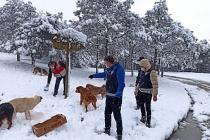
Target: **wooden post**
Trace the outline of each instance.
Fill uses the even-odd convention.
[[[69,50],[65,51],[67,52],[66,57],[66,70],[65,83],[65,88],[64,93],[65,91],[64,95],[65,93],[65,100],[68,96],[69,82],[68,84],[69,80],[68,81],[69,77]]]
[[[64,90],[65,100],[68,96],[68,91],[70,87],[69,84],[70,83],[69,76],[69,71],[71,70],[70,65],[70,58],[69,56],[71,52],[80,51],[78,50],[84,49],[84,46],[82,44],[78,43],[71,43],[68,41],[69,39],[70,38],[62,37],[59,35],[52,35],[52,40],[51,38],[54,47],[57,49],[61,50],[65,50],[66,52],[66,69],[65,84],[65,88]],[[55,40],[54,37],[57,37]],[[61,40],[63,39],[66,41]]]

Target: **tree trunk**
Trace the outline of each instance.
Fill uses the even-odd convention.
[[[97,53],[96,60],[97,58],[96,63],[96,73],[98,73],[98,69],[99,63],[98,65],[99,61],[99,48],[98,43],[99,45],[98,38],[97,36],[97,43],[96,41],[97,45],[96,43],[97,51]]]
[[[154,59],[153,69],[156,70],[157,70],[156,64],[157,58],[157,48],[155,48]]]
[[[17,61],[20,61],[20,53],[18,51],[17,56]]]

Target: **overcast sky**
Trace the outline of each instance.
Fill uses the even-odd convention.
[[[169,10],[169,14],[172,14],[172,18],[176,21],[178,21],[182,23],[182,25],[191,30],[194,31],[194,35],[199,39],[206,39],[210,42],[210,17],[209,19],[210,11],[210,0],[166,0]],[[73,14],[73,12],[77,9],[76,6],[76,0],[30,0],[37,9],[37,11],[47,11],[51,13],[63,12],[64,16],[64,19],[77,19]],[[142,17],[146,11],[146,10],[150,10],[153,6],[155,1],[160,1],[158,0],[133,0],[135,1],[135,3],[132,7],[132,11],[138,14]],[[5,5],[6,0],[0,0],[0,5],[1,7],[4,3]],[[23,0],[26,2],[29,0]]]

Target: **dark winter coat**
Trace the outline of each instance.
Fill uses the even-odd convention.
[[[93,78],[106,78],[106,88],[107,96],[112,97],[122,98],[123,91],[125,86],[125,74],[122,64],[118,63],[115,63],[112,67],[108,68],[103,72],[101,73],[93,74]]]
[[[149,59],[142,59],[139,64],[141,68],[142,67],[145,68],[145,71],[141,71],[140,74],[138,81],[139,80],[137,87],[136,85],[136,89],[141,90],[139,91],[146,93],[150,93],[154,95],[152,96],[157,96],[158,92],[158,83],[156,71],[152,70],[151,71],[151,66],[148,60]]]

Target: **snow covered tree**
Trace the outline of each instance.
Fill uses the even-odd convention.
[[[118,41],[118,48],[117,50],[124,62],[124,67],[131,70],[131,76],[133,76],[133,68],[134,60],[138,58],[140,57],[138,56],[145,56],[145,42],[148,42],[148,36],[143,25],[142,19],[137,15],[129,11],[125,14],[122,14],[125,16],[121,22],[124,28],[126,28],[127,34],[125,34],[123,38],[120,38],[116,41]]]
[[[94,55],[97,61],[96,66],[98,65],[98,61],[104,57],[106,55],[114,55],[118,54],[119,50],[118,40],[128,33],[128,31],[125,26],[122,25],[121,21],[126,19],[122,16],[128,13],[129,13],[130,5],[134,2],[131,0],[127,0],[123,3],[122,3],[117,0],[108,0],[104,1],[96,0],[78,0],[77,3],[77,7],[80,9],[74,12],[74,13],[79,19],[78,24],[78,28],[84,33],[88,36],[87,51]],[[112,51],[109,50],[114,50]]]
[[[196,41],[196,39],[193,35],[192,31],[183,27],[180,23],[176,22],[173,21],[173,20],[168,13],[168,9],[165,0],[160,0],[159,2],[155,2],[153,9],[147,11],[143,20],[145,21],[144,25],[148,33],[152,40],[152,44],[147,44],[151,47],[147,50],[149,50],[154,52],[153,59],[154,57],[154,63],[153,65],[155,69],[159,71],[160,67],[161,68],[162,74],[161,76],[163,76],[163,67],[164,67],[173,62],[181,59],[177,59],[177,57],[183,58],[183,62],[181,65],[189,66],[192,57],[193,56],[189,55],[193,53],[189,53],[190,49]],[[159,65],[157,59],[157,58],[159,58]]]
[[[37,17],[36,8],[32,6],[32,4],[31,2],[25,3],[21,0],[7,0],[7,2],[4,6],[0,8],[0,36],[1,34],[0,44],[10,44],[10,46],[14,46],[12,43],[13,41],[15,30],[21,26],[24,23],[35,17]],[[8,49],[10,50],[9,47]]]
[[[53,51],[51,39],[51,36],[49,35],[57,33],[58,30],[64,29],[64,25],[61,20],[62,18],[62,13],[54,14],[46,13],[46,15],[40,15],[39,17],[31,19],[31,21],[25,23],[20,27],[18,29],[15,35],[16,36],[15,41],[15,45],[18,46],[23,47],[26,51],[27,49],[26,54],[31,56],[32,60],[32,64],[36,63],[35,62],[35,59],[39,59],[43,57],[44,56],[48,56],[50,55],[50,51]]]
[[[193,63],[195,67],[193,67],[196,73],[197,72],[209,72],[210,70],[210,61],[209,63],[210,57],[210,45],[207,40],[204,39],[204,40],[199,41],[196,45],[196,46],[194,50],[192,63]]]

